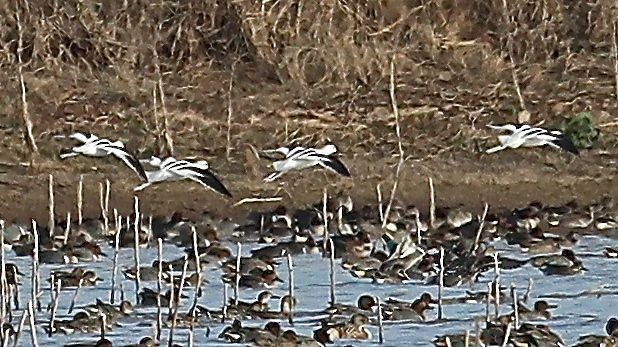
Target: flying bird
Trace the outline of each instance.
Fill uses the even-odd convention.
[[[192,161],[184,160],[180,160],[170,157],[163,159],[154,156],[149,159],[141,160],[141,161],[159,169],[152,171],[146,171],[147,182],[134,188],[134,191],[140,191],[156,183],[178,181],[187,179],[199,183],[203,186],[213,190],[221,194],[231,197],[232,195],[229,191],[210,170],[208,163],[204,160]]]
[[[131,152],[127,150],[121,141],[112,141],[100,138],[93,134],[85,134],[77,132],[68,136],[68,138],[76,140],[82,143],[81,145],[71,148],[70,152],[61,154],[59,158],[64,159],[80,155],[91,157],[103,157],[111,155],[121,160],[126,165],[140,176],[143,180],[147,180],[146,174],[141,164]]]
[[[263,151],[266,153],[279,153],[285,156],[284,159],[273,162],[272,166],[275,171],[264,179],[267,182],[272,182],[287,172],[294,170],[300,170],[316,166],[320,166],[339,174],[347,177],[351,176],[349,170],[334,154],[338,151],[334,144],[328,144],[321,148],[306,148],[298,146],[291,149],[287,147],[281,147],[276,149]]]
[[[488,127],[495,130],[506,131],[511,133],[507,135],[498,135],[498,140],[501,144],[487,150],[486,153],[494,153],[507,148],[532,147],[544,146],[546,145],[558,149],[563,149],[578,156],[579,152],[578,149],[569,137],[560,131],[556,130],[549,130],[537,127],[533,127],[526,125],[517,126],[512,124],[498,125],[490,125]]]

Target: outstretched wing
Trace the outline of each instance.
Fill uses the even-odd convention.
[[[573,142],[570,137],[567,136],[562,134],[562,135],[557,136],[557,139],[553,141],[552,142],[561,148],[567,151],[576,155],[579,155],[579,151],[578,149]]]
[[[123,147],[118,146],[111,144],[104,147],[108,150],[109,154],[110,153],[122,161],[130,168],[140,176],[143,180],[147,182],[148,178],[140,162],[135,157],[133,154]]]
[[[223,184],[210,170],[206,169],[198,168],[194,167],[190,169],[195,172],[195,175],[187,175],[186,177],[191,180],[195,181],[210,188],[211,189],[219,193],[227,196],[232,198],[232,195],[229,191]]]
[[[325,168],[330,170],[347,177],[348,177],[352,176],[347,168],[338,158],[334,157],[327,157],[323,159],[325,160],[320,160],[319,165]]]

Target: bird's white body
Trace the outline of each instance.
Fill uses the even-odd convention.
[[[320,148],[315,148],[295,147],[291,149],[287,147],[282,147],[272,150],[264,151],[279,153],[285,155],[284,159],[273,162],[272,167],[276,171],[264,179],[267,182],[272,182],[287,172],[294,170],[301,170],[316,166],[320,166],[329,169],[345,176],[350,175],[347,169],[338,159],[332,156],[337,152],[337,148],[332,143]]]
[[[498,138],[500,145],[487,150],[486,153],[494,153],[504,149],[511,148],[513,149],[523,147],[537,147],[546,145],[555,148],[563,148],[568,151],[577,152],[572,143],[565,145],[564,135],[559,131],[551,131],[546,129],[535,127],[531,127],[528,125],[522,125],[518,127],[512,124],[507,124],[503,125],[488,125],[488,127],[497,130],[512,132],[507,135],[499,135]]]
[[[138,160],[127,150],[121,141],[112,141],[105,139],[101,139],[93,134],[86,135],[82,133],[73,133],[68,137],[82,143],[81,145],[73,147],[69,153],[60,154],[60,159],[64,159],[80,155],[98,158],[105,157],[111,155],[121,160],[130,168],[144,179],[146,179],[146,175]]]
[[[190,180],[199,183],[203,186],[225,195],[232,196],[218,179],[211,173],[207,162],[203,160],[192,162],[184,160],[178,160],[172,157],[161,159],[153,156],[149,159],[141,161],[159,169],[152,171],[146,171],[147,182],[135,188],[134,191],[140,191],[155,183],[179,181],[182,180]]]

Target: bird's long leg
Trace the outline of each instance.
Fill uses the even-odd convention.
[[[152,182],[147,182],[145,183],[144,183],[134,188],[134,191],[140,191],[150,186],[151,184],[152,186]]]
[[[283,172],[274,172],[268,176],[263,180],[266,182],[272,182],[283,175],[285,173]]]
[[[506,148],[506,146],[501,145],[489,149],[484,152],[488,154],[489,154],[497,152]]]
[[[70,152],[72,153],[68,153],[62,154],[60,155],[60,159],[65,159],[71,157],[78,156],[79,154],[80,153]]]

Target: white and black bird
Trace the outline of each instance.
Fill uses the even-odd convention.
[[[147,182],[135,188],[134,191],[140,191],[156,183],[178,181],[187,179],[198,183],[221,194],[231,197],[232,195],[229,191],[214,174],[210,171],[208,163],[204,160],[192,161],[184,160],[180,160],[170,157],[163,159],[154,156],[148,159],[141,161],[159,169],[152,171],[146,171]]]
[[[510,131],[509,135],[498,135],[498,140],[501,144],[487,150],[486,153],[494,153],[507,148],[532,147],[544,146],[546,145],[558,149],[562,149],[574,154],[579,155],[578,149],[569,137],[560,131],[556,130],[549,130],[537,127],[533,127],[526,125],[517,126],[512,124],[498,125],[491,125],[490,123],[489,128],[502,131]]]
[[[272,182],[287,172],[294,170],[300,170],[316,166],[322,167],[344,176],[351,177],[350,173],[346,166],[334,155],[337,151],[336,145],[328,144],[321,148],[313,148],[295,147],[291,149],[287,147],[282,147],[272,150],[266,150],[265,153],[279,153],[285,156],[284,159],[273,162],[272,166],[275,171],[264,179],[267,182]]]
[[[112,141],[100,138],[93,134],[85,134],[77,132],[68,136],[68,138],[81,142],[81,145],[71,148],[69,153],[60,154],[60,158],[63,159],[80,155],[91,157],[103,157],[111,155],[121,160],[126,165],[140,176],[143,180],[147,180],[146,174],[141,164],[131,152],[127,150],[121,141]]]

